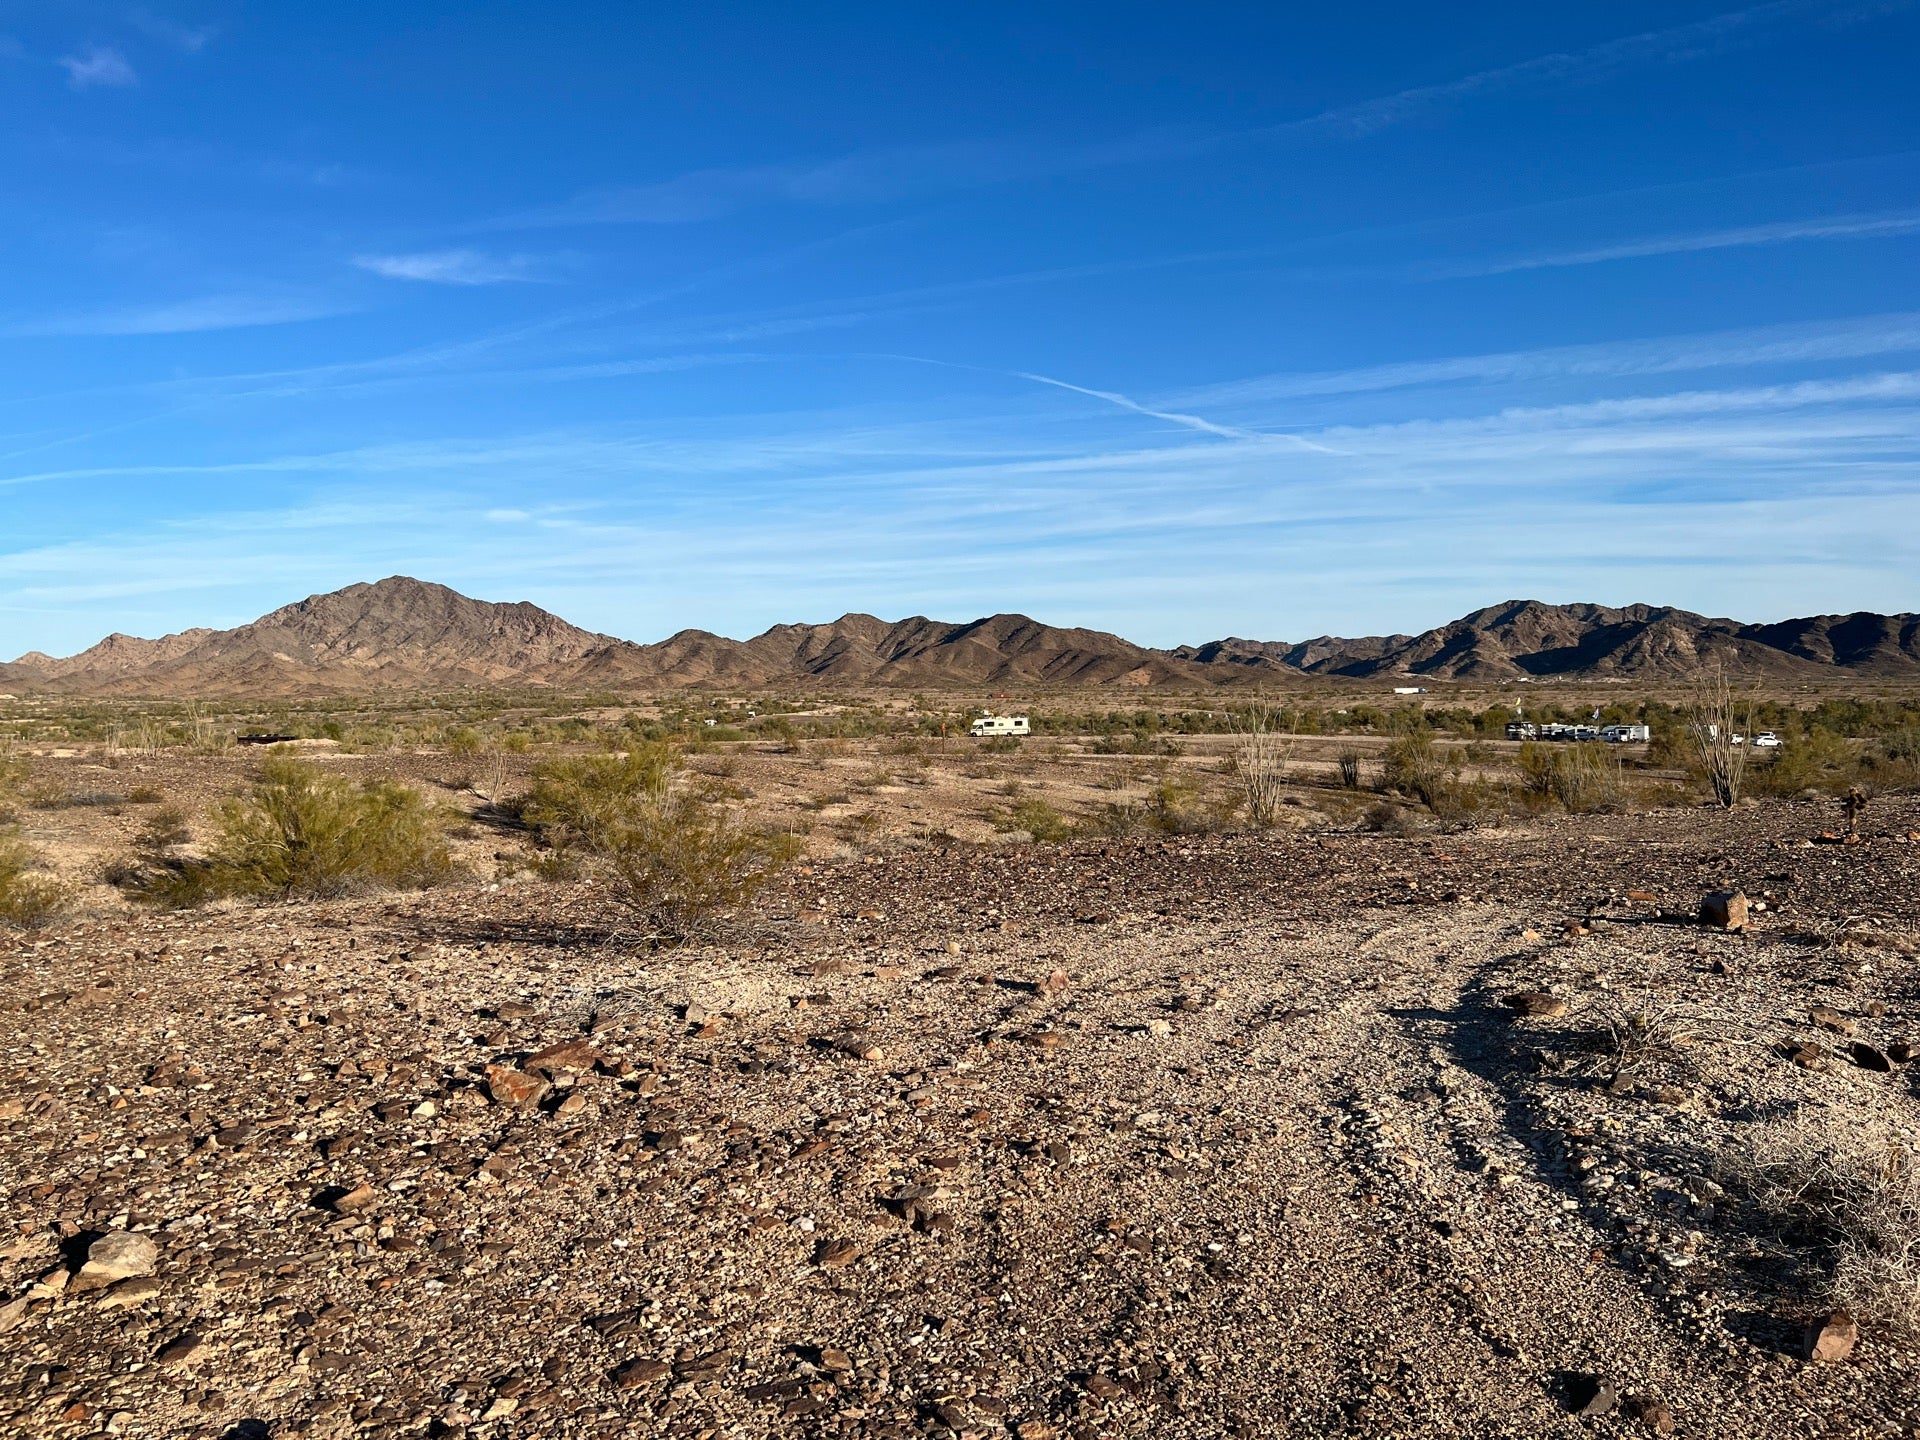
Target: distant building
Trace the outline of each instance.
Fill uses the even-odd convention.
[[[1426,687],[1394,687],[1393,693],[1397,695],[1416,695],[1428,693]]]

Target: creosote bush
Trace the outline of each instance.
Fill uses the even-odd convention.
[[[38,853],[12,833],[0,831],[0,925],[20,929],[36,929],[51,920],[65,905],[69,897],[68,889],[44,871]]]
[[[1045,800],[1037,797],[1028,797],[1012,807],[1006,816],[1007,829],[1029,833],[1037,843],[1054,843],[1067,839],[1072,834],[1072,826],[1059,810]]]
[[[216,815],[216,837],[208,856],[213,892],[248,897],[321,898],[382,889],[428,887],[447,882],[461,873],[447,849],[443,817],[409,786],[373,779],[359,784],[285,756],[269,756],[249,795],[227,801]]]
[[[1550,743],[1528,742],[1522,745],[1518,760],[1523,792],[1538,799],[1556,801],[1571,813],[1601,813],[1625,808],[1626,792],[1619,762],[1597,743]]]
[[[664,741],[638,741],[624,751],[558,758],[537,768],[524,816],[552,851],[549,873],[588,870],[604,878],[616,900],[637,917],[656,941],[675,945],[704,937],[722,917],[746,904],[798,850],[794,838],[748,826],[727,809],[680,782],[683,765],[679,750]]]
[[[164,806],[154,812],[132,843],[133,861],[108,864],[104,878],[133,900],[161,908],[180,909],[197,907],[219,897],[221,877],[206,858],[177,853],[192,841],[192,831],[185,812],[174,806]]]
[[[25,764],[6,751],[0,749],[0,926],[22,929],[40,928],[62,910],[70,897],[67,887],[45,872],[41,856],[13,831],[11,823],[17,811],[17,787],[25,780]]]
[[[1382,782],[1385,788],[1399,791],[1416,799],[1442,820],[1457,819],[1475,807],[1473,797],[1464,792],[1460,782],[1461,760],[1457,754],[1444,754],[1435,743],[1432,732],[1422,729],[1402,734],[1389,743],[1383,754]]]

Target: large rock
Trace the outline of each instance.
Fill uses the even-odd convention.
[[[129,1278],[151,1274],[157,1262],[157,1249],[152,1239],[146,1235],[126,1232],[112,1232],[93,1242],[87,1253],[87,1259],[75,1277],[73,1288],[77,1291],[101,1288]]]
[[[1807,1353],[1810,1360],[1823,1363],[1841,1363],[1850,1358],[1858,1339],[1858,1327],[1852,1316],[1844,1312],[1834,1312],[1809,1325],[1806,1338]]]
[[[1703,925],[1724,930],[1740,930],[1749,923],[1749,900],[1740,890],[1722,890],[1713,892],[1704,897],[1700,905],[1699,918]]]
[[[567,1070],[584,1071],[593,1069],[600,1059],[599,1051],[586,1038],[572,1038],[551,1044],[530,1054],[523,1063],[527,1071],[544,1071],[550,1073]]]
[[[529,1109],[538,1103],[548,1090],[548,1083],[537,1076],[509,1067],[490,1063],[484,1071],[489,1095],[496,1104],[512,1109]]]

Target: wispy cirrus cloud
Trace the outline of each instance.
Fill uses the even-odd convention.
[[[1207,153],[1242,146],[1360,139],[1477,99],[1555,84],[1588,84],[1637,68],[1675,64],[1764,42],[1784,26],[1803,21],[1846,25],[1907,9],[1911,0],[1869,0],[1836,6],[1828,0],[1775,0],[1687,24],[1623,36],[1576,51],[1552,52],[1438,83],[1413,87],[1276,124],[1236,131],[1147,133],[1108,141],[1048,146],[1012,139],[901,146],[799,162],[699,169],[654,182],[594,188],[557,203],[505,215],[479,228],[504,229],[626,224],[681,224],[716,219],[753,206],[772,204],[840,205],[888,200]]]
[[[1444,385],[1522,382],[1565,378],[1623,377],[1753,366],[1813,363],[1920,351],[1920,312],[1899,312],[1837,320],[1745,328],[1705,333],[1435,358],[1333,371],[1280,373],[1182,390],[1162,397],[1167,405],[1227,406]]]
[[[1829,216],[1666,234],[1573,249],[1423,267],[1418,271],[1422,278],[1458,278],[1495,275],[1550,268],[1583,266],[1627,259],[1818,240],[1890,238],[1920,234],[1920,211]]]
[[[59,63],[67,72],[70,86],[77,90],[129,87],[137,84],[137,75],[124,55],[116,49],[97,45],[61,58]]]
[[[1623,36],[1575,51],[1552,52],[1435,84],[1416,87],[1327,110],[1310,117],[1251,132],[1262,139],[1294,138],[1322,134],[1358,139],[1472,99],[1554,84],[1592,83],[1626,71],[1685,62],[1767,41],[1782,26],[1804,21],[1843,26],[1909,9],[1909,0],[1867,0],[1854,4],[1834,4],[1824,0],[1773,0],[1767,3],[1685,24]]]
[[[965,616],[1010,607],[1166,644],[1226,633],[1284,636],[1410,628],[1514,592],[1564,599],[1655,600],[1758,619],[1829,608],[1908,608],[1920,526],[1920,374],[1908,372],[1788,385],[1658,393],[1582,405],[1518,407],[1452,421],[1407,420],[1313,431],[1329,449],[1277,458],[1264,436],[1164,435],[1142,447],[1127,424],[1017,424],[992,445],[973,445],[971,422],[877,429],[826,414],[745,416],[676,433],[548,433],[182,465],[61,472],[105,494],[150,490],[152,474],[302,474],[314,500],[283,511],[172,516],[123,533],[0,545],[0,608],[33,620],[17,642],[75,648],[126,622],[130,598],[180,624],[205,622],[209,586],[232,587],[219,612],[244,619],[307,589],[399,570],[533,598],[596,628],[645,640],[693,623],[730,634],[849,609]],[[541,474],[541,506],[527,505],[526,475]],[[1389,577],[1356,592],[1354,573]]]
[[[146,36],[188,54],[198,53],[210,42],[216,32],[212,27],[195,27],[184,25],[143,7],[136,7],[125,13],[127,22]]]
[[[355,266],[384,278],[453,286],[483,286],[504,283],[536,281],[542,279],[537,258],[524,255],[496,257],[471,249],[457,248],[425,252],[359,255],[352,260]]]
[[[75,336],[125,336],[175,334],[282,324],[325,318],[350,312],[348,307],[318,298],[236,294],[207,296],[160,303],[49,316],[0,325],[0,336],[19,338]]]
[[[1078,146],[1045,147],[1014,141],[986,141],[895,147],[806,162],[698,170],[653,183],[599,187],[555,204],[503,216],[482,228],[508,229],[620,224],[680,224],[720,218],[752,206],[771,203],[845,205],[979,187],[1186,153],[1197,141],[1168,134]]]

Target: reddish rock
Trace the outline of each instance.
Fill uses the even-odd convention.
[[[547,1081],[511,1067],[491,1064],[486,1067],[485,1073],[489,1096],[495,1103],[507,1108],[524,1110],[536,1105],[548,1090]]]
[[[551,1044],[528,1055],[524,1065],[524,1069],[552,1071],[562,1070],[583,1071],[591,1070],[601,1059],[598,1051],[586,1038],[573,1038]]]
[[[1834,1312],[1808,1325],[1806,1345],[1809,1360],[1822,1363],[1842,1363],[1850,1357],[1858,1341],[1858,1327],[1852,1316],[1844,1312]]]
[[[859,1258],[862,1252],[853,1241],[842,1238],[823,1240],[815,1251],[815,1263],[825,1269],[843,1269]]]
[[[1564,998],[1542,991],[1519,991],[1504,997],[1503,1004],[1521,1015],[1536,1018],[1554,1018],[1566,1014],[1569,1004]]]
[[[670,1366],[657,1360],[641,1358],[629,1361],[617,1368],[612,1375],[613,1382],[619,1389],[632,1389],[662,1381],[672,1373]]]

